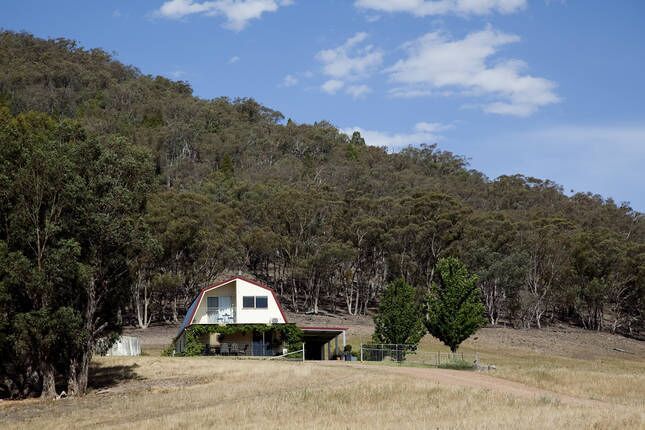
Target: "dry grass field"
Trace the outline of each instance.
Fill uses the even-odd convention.
[[[152,335],[145,356],[129,358],[97,358],[93,369],[95,382],[92,392],[84,398],[44,402],[33,400],[18,402],[0,402],[0,428],[139,428],[143,429],[224,427],[231,428],[607,428],[633,429],[645,428],[645,347],[643,343],[609,335],[585,332],[567,327],[540,331],[522,331],[506,329],[484,329],[462,347],[466,354],[478,352],[483,362],[496,364],[497,370],[489,372],[453,371],[422,367],[423,353],[443,348],[432,338],[423,339],[420,355],[410,358],[409,366],[386,365],[361,365],[357,363],[313,363],[220,359],[210,357],[188,358],[169,358],[156,356],[156,344],[164,335]],[[350,342],[356,345],[369,334],[370,327],[354,326],[350,331]]]

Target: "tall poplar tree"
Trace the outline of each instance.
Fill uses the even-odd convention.
[[[458,346],[485,324],[485,308],[480,297],[480,292],[477,286],[477,276],[469,274],[465,266],[459,259],[452,257],[440,259],[437,265],[438,277],[438,282],[433,283],[427,299],[425,324],[429,332],[449,347],[453,353],[457,351]]]
[[[416,293],[413,287],[400,278],[387,286],[381,297],[378,313],[375,317],[375,329],[374,338],[377,342],[392,344],[404,344],[416,346],[424,335],[426,331],[421,316],[421,309],[415,297]]]

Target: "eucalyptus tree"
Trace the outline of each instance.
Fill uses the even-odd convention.
[[[141,230],[146,195],[151,185],[152,167],[146,151],[135,148],[123,139],[109,138],[99,142],[86,136],[82,128],[72,121],[59,121],[42,114],[27,113],[12,117],[4,108],[0,113],[0,179],[5,187],[1,196],[2,238],[12,262],[19,262],[24,276],[7,283],[3,280],[5,302],[12,315],[8,331],[15,344],[15,377],[25,380],[33,372],[39,376],[34,391],[40,391],[45,398],[54,396],[56,375],[61,372],[67,379],[70,394],[83,394],[87,387],[89,364],[98,339],[120,331],[119,311],[127,301],[129,282],[128,264],[131,246]]]

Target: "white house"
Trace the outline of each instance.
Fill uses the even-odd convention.
[[[236,277],[203,289],[197,297],[194,308],[188,310],[189,324],[282,324],[286,323],[285,315],[273,290],[262,284],[239,277]]]
[[[285,330],[289,324],[275,292],[265,284],[243,277],[237,276],[202,289],[190,306],[183,321],[176,338],[175,349],[177,353],[183,353],[186,347],[186,329],[192,326],[208,326],[199,339],[205,354],[230,355],[277,355],[283,352],[285,345]],[[305,352],[309,359],[322,359],[331,357],[331,341],[335,339],[335,350],[338,354],[338,336],[342,336],[344,347],[345,327],[301,327],[305,344]]]

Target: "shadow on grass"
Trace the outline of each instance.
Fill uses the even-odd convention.
[[[95,389],[112,387],[122,382],[132,380],[143,380],[144,378],[138,375],[135,370],[138,366],[136,363],[131,365],[119,365],[111,366],[91,365],[89,371],[89,379],[88,386]]]

